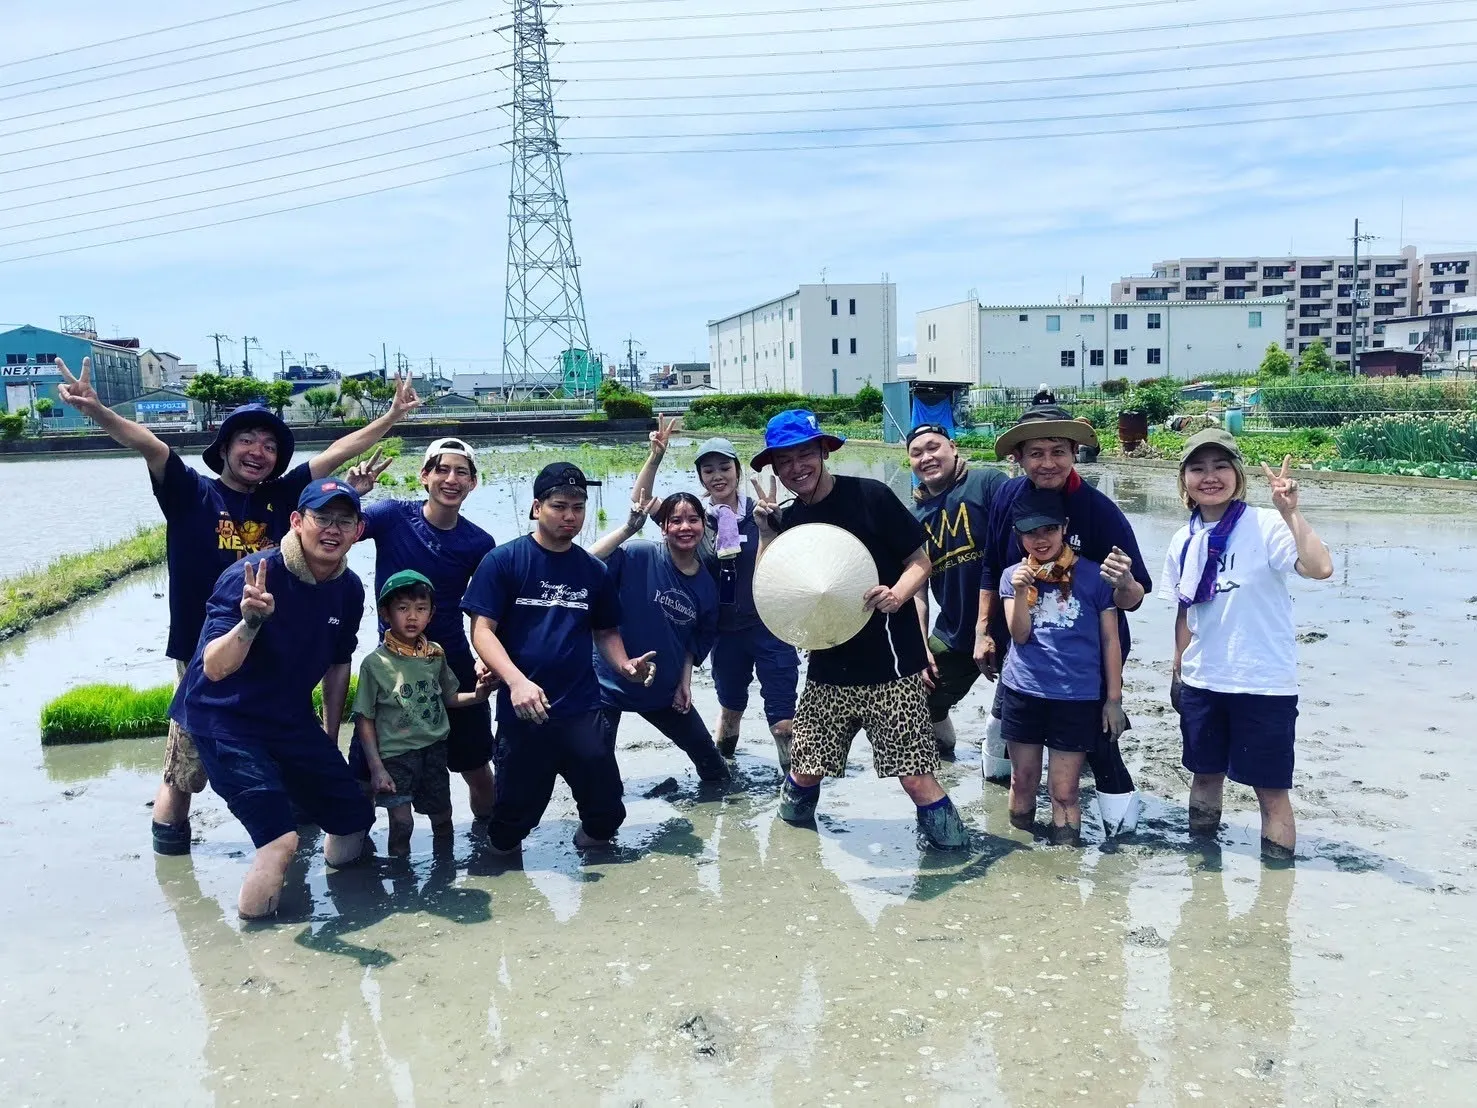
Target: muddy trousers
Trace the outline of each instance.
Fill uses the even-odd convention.
[[[488,839],[497,849],[508,850],[518,845],[539,823],[551,798],[556,777],[563,777],[572,792],[583,829],[592,839],[610,839],[627,816],[622,797],[623,787],[613,745],[608,741],[599,711],[591,711],[574,716],[550,719],[542,724],[519,720],[499,721],[494,757],[496,771],[495,799],[488,825]]]
[[[727,767],[700,715],[696,711],[680,712],[673,707],[637,713],[688,756],[703,781],[721,781],[728,776]],[[622,713],[620,709],[606,706],[601,713],[609,745],[614,749]]]

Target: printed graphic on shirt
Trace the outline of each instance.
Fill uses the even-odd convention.
[[[931,576],[937,576],[957,567],[980,559],[984,553],[976,544],[972,531],[967,504],[960,502],[952,515],[947,508],[941,511],[934,522],[924,524],[928,539],[927,552],[932,562]]]
[[[581,610],[588,610],[589,588],[573,589],[566,585],[540,581],[539,586],[543,594],[538,597],[520,597],[515,600],[515,605],[541,607],[547,608],[558,607]]]
[[[444,705],[440,688],[435,682],[429,679],[419,679],[412,684],[408,682],[400,684],[395,691],[401,707],[410,717],[418,717],[422,722],[431,727],[440,727],[444,713]]]
[[[1082,609],[1078,598],[1074,593],[1064,603],[1061,592],[1054,590],[1040,590],[1036,604],[1031,609],[1033,626],[1054,627],[1070,627],[1074,625],[1081,614]]]
[[[681,627],[689,626],[696,622],[698,613],[691,597],[686,591],[678,588],[656,589],[653,599],[671,624]]]
[[[217,524],[217,549],[235,551],[239,557],[274,547],[276,543],[270,539],[266,521],[245,521],[239,524],[225,512],[221,512]],[[266,509],[269,513],[273,510],[269,504]]]

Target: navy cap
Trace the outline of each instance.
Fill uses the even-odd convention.
[[[328,478],[311,480],[298,499],[297,507],[299,511],[320,509],[335,499],[344,498],[348,500],[356,513],[361,513],[361,504],[359,495],[355,489],[344,481],[332,477]]]
[[[1059,491],[1029,487],[1016,500],[1012,509],[1013,527],[1018,534],[1025,534],[1038,528],[1052,525],[1066,526],[1067,516],[1064,497]]]
[[[906,435],[905,445],[910,445],[915,438],[925,434],[937,434],[952,442],[952,435],[948,429],[938,422],[929,422],[917,425]]]
[[[202,460],[215,473],[223,473],[225,452],[235,434],[251,429],[265,428],[271,431],[277,441],[278,452],[275,466],[269,474],[268,479],[276,478],[286,471],[295,450],[295,438],[287,424],[269,408],[258,402],[238,407],[220,423],[214,441],[203,451]]]
[[[539,502],[560,489],[576,488],[584,492],[589,486],[600,486],[602,481],[588,479],[579,467],[569,462],[556,462],[545,466],[535,478],[533,488],[533,499]],[[529,518],[536,518],[536,512],[531,508]]]

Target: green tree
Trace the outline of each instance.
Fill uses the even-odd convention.
[[[883,393],[869,382],[855,393],[855,415],[858,420],[863,421],[873,420],[881,416],[883,409]]]
[[[1312,373],[1322,374],[1332,372],[1332,361],[1321,339],[1315,339],[1303,352],[1299,360],[1299,373]]]
[[[44,434],[45,420],[54,409],[54,403],[50,398],[40,397],[35,400],[34,411],[36,430],[38,437]]]
[[[394,399],[395,385],[393,381],[371,377],[362,381],[363,393],[360,399],[360,406],[368,420],[373,420],[386,413]]]
[[[1262,377],[1284,377],[1290,374],[1292,367],[1292,359],[1277,342],[1271,342],[1266,349],[1259,371]]]
[[[218,374],[207,372],[200,372],[193,377],[183,390],[186,396],[198,402],[204,407],[207,424],[213,423],[217,418],[222,398],[221,384],[225,379]]]
[[[310,410],[315,425],[320,424],[327,418],[334,414],[335,407],[339,405],[339,394],[332,387],[317,387],[305,391],[302,395],[303,400]]]
[[[24,432],[26,420],[24,416],[18,412],[8,414],[0,411],[0,440],[9,441],[17,438]]]
[[[293,394],[293,385],[291,381],[283,380],[274,380],[265,386],[265,403],[281,418],[283,410],[290,402]]]
[[[241,377],[230,377],[222,380],[220,388],[220,402],[223,407],[234,407],[262,400],[266,394],[266,384],[253,378]]]
[[[364,390],[364,379],[357,377],[346,377],[340,380],[339,390],[341,398],[346,402],[352,402],[359,407],[361,414],[365,410],[363,402]]]

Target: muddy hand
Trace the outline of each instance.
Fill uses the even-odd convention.
[[[661,504],[660,498],[653,497],[647,498],[645,489],[636,489],[630,507],[630,511],[626,525],[627,529],[634,533],[639,533],[643,528],[647,518],[651,516]]]
[[[254,566],[248,562],[244,570],[245,576],[240,609],[243,621],[250,627],[255,628],[259,626],[272,616],[275,610],[275,599],[267,589],[267,566],[265,561],[260,561]]]
[[[650,687],[654,680],[656,672],[656,667],[653,660],[656,656],[656,651],[650,651],[637,658],[628,660],[623,669],[623,673],[627,680],[640,683],[645,687]]]
[[[1104,582],[1115,590],[1128,583],[1131,577],[1132,562],[1128,555],[1115,545],[1101,565],[1100,575]]]

